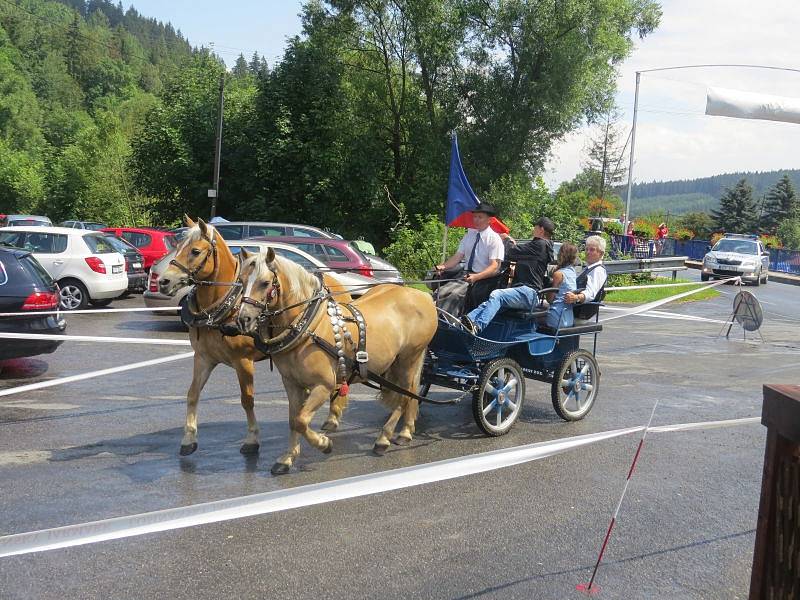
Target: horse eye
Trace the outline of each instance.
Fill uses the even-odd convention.
[[[201,253],[200,249],[194,248],[191,250],[191,254],[195,256],[197,256]]]

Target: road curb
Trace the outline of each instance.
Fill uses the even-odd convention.
[[[773,271],[769,271],[769,281],[772,282],[800,286],[800,277],[798,276]],[[686,260],[685,265],[689,268],[698,269],[702,269],[702,261]]]

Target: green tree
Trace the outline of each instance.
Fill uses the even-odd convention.
[[[624,163],[627,144],[624,139],[624,133],[619,124],[620,115],[618,109],[611,109],[601,120],[596,127],[594,134],[590,136],[586,150],[586,160],[583,167],[592,174],[592,186],[590,190],[594,197],[605,199],[607,194],[615,187],[622,183],[627,173],[627,167]]]
[[[784,174],[782,178],[771,188],[767,192],[764,204],[764,214],[761,221],[760,228],[769,232],[774,232],[780,224],[787,219],[795,219],[800,218],[800,201],[798,198],[793,185],[788,175]]]
[[[792,249],[800,252],[800,219],[785,219],[777,228],[777,235],[786,249]]]
[[[247,61],[241,53],[240,53],[236,60],[231,72],[235,77],[243,77],[250,74],[249,67]]]
[[[720,207],[718,211],[711,211],[718,228],[724,231],[734,233],[748,233],[753,231],[757,226],[758,217],[752,188],[746,179],[742,179],[732,188],[726,188],[720,200]]]
[[[692,231],[697,239],[709,239],[714,229],[715,223],[711,216],[705,212],[690,212],[679,217],[676,223],[676,228],[683,228]]]

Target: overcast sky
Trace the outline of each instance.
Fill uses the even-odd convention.
[[[799,168],[800,125],[704,116],[706,91],[708,85],[733,89],[800,98],[800,73],[738,68],[706,68],[677,70],[641,75],[639,114],[636,137],[634,179],[640,181],[696,178],[726,172]],[[661,27],[641,42],[620,70],[617,101],[622,113],[626,136],[629,131],[633,109],[636,70],[699,64],[756,64],[800,69],[800,3],[796,0],[664,0]],[[282,56],[287,38],[300,33],[300,0],[238,0],[222,3],[205,0],[139,0],[132,3],[142,15],[172,22],[194,46],[213,44],[230,67],[240,52],[249,58],[255,50],[272,64]],[[579,172],[587,140],[586,129],[573,133],[555,147],[544,178],[551,187]]]

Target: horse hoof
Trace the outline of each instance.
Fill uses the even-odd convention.
[[[411,438],[404,437],[400,436],[397,436],[393,441],[396,445],[401,446],[406,446],[410,444],[411,442]]]
[[[260,446],[258,443],[245,443],[240,448],[240,453],[244,455],[253,455],[258,454]]]
[[[383,456],[386,452],[388,449],[389,445],[387,444],[378,444],[376,443],[373,448],[373,453],[378,456]]]
[[[325,454],[329,454],[332,452],[333,448],[333,442],[329,437],[327,446],[321,451]]]
[[[284,463],[276,462],[272,467],[270,471],[272,475],[281,475],[288,474],[290,470],[290,466]]]
[[[334,422],[330,421],[326,421],[322,426],[321,429],[324,431],[332,433],[337,431],[338,427],[338,424]]]
[[[193,453],[197,450],[198,445],[195,441],[194,443],[186,445],[181,445],[180,450],[180,456],[187,456]]]

